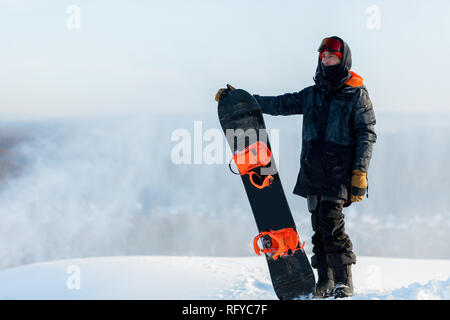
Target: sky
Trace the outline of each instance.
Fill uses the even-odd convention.
[[[214,94],[227,83],[255,94],[274,95],[298,91],[312,84],[317,62],[317,47],[323,37],[337,35],[344,39],[352,49],[353,71],[363,76],[376,112],[447,113],[450,108],[447,96],[450,67],[449,54],[450,4],[447,0],[419,1],[359,1],[355,0],[333,1],[270,1],[264,0],[230,1],[142,1],[80,0],[76,1],[24,0],[0,0],[0,7],[0,117],[19,115],[55,117],[102,116],[133,114],[188,114],[215,111]]]

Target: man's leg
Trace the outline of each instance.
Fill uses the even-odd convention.
[[[317,269],[318,279],[315,289],[315,297],[321,297],[323,298],[332,296],[334,285],[332,270],[328,266],[326,259],[326,255],[322,239],[322,234],[319,222],[320,198],[319,196],[307,196],[308,209],[311,214],[311,222],[314,233],[312,237],[313,251],[314,254],[311,259],[311,264],[313,268]]]
[[[356,257],[352,250],[353,248],[349,236],[345,233],[343,208],[344,200],[331,197],[321,197],[318,218],[322,237],[323,249],[326,255],[326,261],[333,271],[333,276],[335,284],[334,293],[335,297],[340,297],[351,296],[353,293],[353,287],[351,273],[351,264],[356,263]]]
[[[321,256],[325,255],[324,248],[323,250],[322,235],[321,230],[319,226],[319,211],[320,197],[315,195],[311,196],[307,196],[308,209],[311,214],[311,220],[312,228],[314,232],[312,239],[313,248],[312,250],[315,256]]]

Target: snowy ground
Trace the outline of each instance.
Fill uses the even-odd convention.
[[[151,256],[127,256],[125,257],[107,257],[65,260],[34,264],[4,270],[0,272],[0,299],[6,299],[276,299],[270,281],[265,260],[260,257],[229,258],[207,257]],[[367,257],[360,257],[358,263],[354,268],[355,299],[450,299],[450,260],[417,260]]]

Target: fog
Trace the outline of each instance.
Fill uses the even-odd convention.
[[[252,256],[252,241],[257,231],[240,178],[229,171],[226,144],[220,129],[213,97],[218,89],[228,83],[255,94],[274,95],[297,91],[312,84],[318,58],[317,47],[323,37],[337,35],[344,39],[352,50],[353,70],[363,77],[376,111],[378,137],[369,171],[369,197],[345,210],[346,226],[357,255],[449,259],[450,189],[450,117],[447,92],[450,66],[448,34],[450,30],[449,1],[322,1],[316,3],[292,0],[281,3],[265,0],[231,1],[133,1],[79,0],[76,4],[46,0],[2,0],[0,4],[0,17],[5,27],[1,29],[0,90],[0,268],[56,259],[113,255],[175,255]],[[271,140],[283,185],[301,237],[310,253],[312,232],[305,199],[292,194],[298,171],[301,146],[301,116],[283,117],[265,116],[266,124],[280,143]],[[203,158],[212,142],[222,143],[223,162],[211,164]],[[183,132],[190,150],[180,149],[176,132]],[[179,164],[174,157],[181,151],[190,160]],[[196,135],[196,122],[201,124],[200,136]]]
[[[220,128],[214,106],[212,112],[188,116],[81,118],[66,120],[4,121],[0,123],[1,146],[0,161],[1,184],[0,191],[0,267],[4,268],[33,262],[67,258],[115,255],[177,255],[244,256],[252,255],[252,240],[257,230],[240,178],[230,172],[225,159],[223,164],[174,164],[171,152],[178,143],[170,138],[176,129],[185,129],[193,135],[194,121],[202,121],[203,131]],[[450,201],[448,196],[450,175],[447,164],[450,153],[450,115],[435,116],[377,113],[376,129],[378,137],[369,171],[369,198],[344,210],[346,217],[346,227],[358,255],[450,259],[449,239]],[[312,249],[310,239],[312,232],[305,199],[292,194],[298,171],[301,142],[301,116],[281,117],[266,116],[266,127],[279,130],[279,171],[290,206],[308,252]]]

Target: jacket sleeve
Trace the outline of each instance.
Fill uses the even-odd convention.
[[[377,136],[374,127],[376,123],[375,114],[367,90],[363,88],[356,102],[353,112],[353,128],[356,139],[356,143],[355,156],[352,170],[357,169],[367,173],[372,155],[373,144],[376,142]]]
[[[277,96],[265,96],[253,95],[259,104],[263,113],[273,115],[286,115],[303,114],[303,108],[305,99],[303,91],[293,93],[287,93],[283,95]]]

